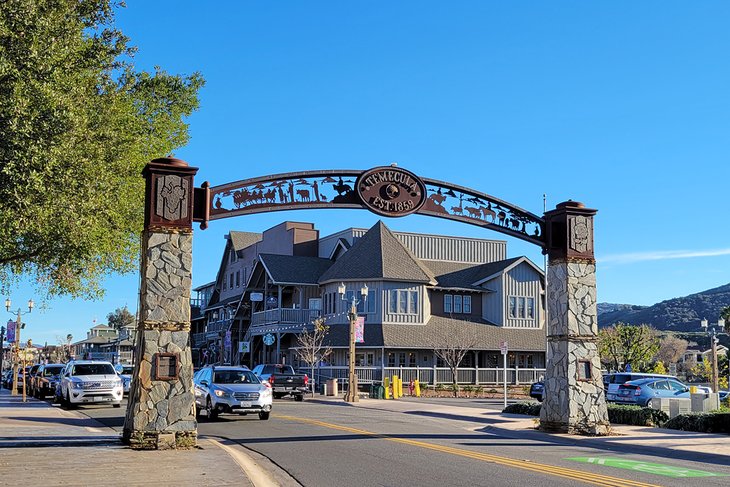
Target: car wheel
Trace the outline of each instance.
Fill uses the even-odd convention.
[[[273,393],[272,395],[274,399],[278,399],[282,397],[282,395],[278,393]]]
[[[304,400],[303,394],[300,394],[295,396],[295,400],[296,402],[300,402]]]
[[[266,411],[263,411],[258,413],[260,421],[261,420],[268,420],[270,415],[270,412]]]
[[[115,408],[119,408],[121,407],[121,403],[114,403],[113,406]]]
[[[67,392],[65,400],[65,404],[66,408],[71,409],[72,409],[76,406],[71,402],[70,397],[70,393]]]
[[[213,420],[217,419],[218,415],[218,413],[213,407],[210,397],[208,397],[207,400],[206,405],[206,409],[207,417],[209,420]]]

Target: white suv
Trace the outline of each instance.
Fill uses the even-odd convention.
[[[72,407],[77,404],[111,403],[116,408],[120,407],[123,396],[123,388],[122,379],[118,376],[111,362],[86,360],[84,361],[73,361],[68,363],[61,374],[61,379],[56,391],[56,395],[59,402],[67,407]]]

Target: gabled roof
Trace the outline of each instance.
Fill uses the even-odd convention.
[[[478,286],[495,278],[500,274],[507,272],[521,264],[524,263],[533,268],[540,276],[544,276],[543,271],[526,257],[523,256],[493,263],[494,264],[503,264],[501,265],[497,265],[492,269],[487,268],[486,276],[472,284]],[[493,264],[484,264],[488,266]]]
[[[387,227],[383,222],[379,221],[369,230],[322,275],[319,282],[324,283],[332,281],[357,280],[388,280],[426,283],[431,284],[435,283],[434,274],[414,256]]]
[[[248,232],[238,231],[230,231],[229,233],[232,245],[234,250],[238,251],[250,246],[262,240],[263,235],[259,233]]]
[[[493,276],[503,272],[522,258],[520,257],[479,265],[448,262],[430,261],[423,261],[425,265],[429,267],[436,276],[437,283],[435,287],[453,289],[455,288],[479,291],[485,291],[485,289],[476,284],[486,282],[489,276]]]
[[[339,238],[337,242],[333,248],[330,254],[329,258],[333,260],[337,258],[340,253],[345,252],[350,249],[351,245],[347,240],[343,238]]]
[[[92,327],[91,329],[95,329],[100,330],[100,329],[109,330],[114,330],[115,328],[108,325],[100,324]]]
[[[321,275],[327,271],[333,264],[331,260],[317,257],[301,256],[294,256],[274,254],[259,254],[259,260],[272,280],[274,284],[294,284],[317,285]]]

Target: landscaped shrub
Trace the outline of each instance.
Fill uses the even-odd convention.
[[[689,431],[712,433],[721,433],[730,434],[730,413],[691,413],[676,416],[664,424],[665,428]]]
[[[541,405],[539,403],[529,402],[521,402],[508,405],[502,412],[512,414],[520,414],[534,416],[540,416],[540,409]]]
[[[610,423],[643,426],[659,426],[668,420],[668,415],[662,411],[646,407],[642,407],[633,405],[623,405],[608,403],[608,414]]]

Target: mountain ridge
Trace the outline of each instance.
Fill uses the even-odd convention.
[[[650,306],[608,303],[597,303],[599,328],[608,327],[618,322],[622,322],[636,325],[643,324],[648,324],[660,330],[685,332],[700,330],[700,321],[705,318],[711,323],[716,322],[723,307],[730,306],[730,283],[686,296],[669,299]]]

